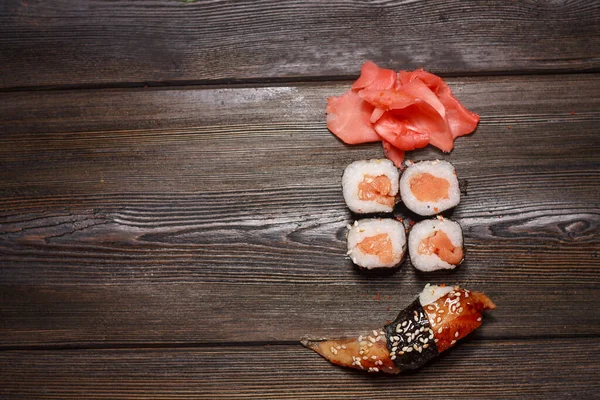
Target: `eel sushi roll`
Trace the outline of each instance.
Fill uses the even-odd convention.
[[[347,166],[342,177],[342,184],[344,200],[351,211],[361,214],[378,213],[387,213],[393,211],[396,201],[399,189],[399,173],[392,161],[384,159],[372,159],[356,161]]]
[[[358,336],[328,339],[318,338],[304,338],[300,342],[334,364],[373,373],[381,372],[394,374],[422,367],[441,353],[448,350],[481,325],[484,310],[492,310],[497,306],[483,293],[475,292],[456,286],[435,286],[427,285],[418,297],[398,314],[395,320],[385,326],[370,330]]]
[[[458,223],[445,218],[439,218],[422,221],[414,225],[409,233],[408,245],[411,262],[415,268],[421,271],[428,272],[443,269],[453,269],[462,262],[464,255],[462,229]]]
[[[434,161],[423,161],[412,165],[405,170],[400,180],[400,196],[407,208],[416,213],[423,216],[429,216],[434,215],[454,207],[460,202],[460,191],[457,176],[454,167],[449,162],[445,161],[436,160]]]
[[[391,268],[399,265],[402,261],[404,257],[406,249],[406,239],[404,225],[400,222],[393,219],[364,219],[355,222],[350,228],[347,238],[348,254],[352,261],[358,266],[369,269],[382,268]]]

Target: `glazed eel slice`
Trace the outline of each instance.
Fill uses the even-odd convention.
[[[416,300],[398,314],[396,319],[384,327],[359,336],[339,339],[321,339],[313,340],[306,338],[300,342],[305,346],[313,350],[331,362],[338,365],[373,372],[383,372],[395,374],[405,370],[418,369],[442,352],[447,350],[481,325],[483,311],[495,309],[495,305],[485,294],[471,291],[459,287],[435,286],[427,285]]]

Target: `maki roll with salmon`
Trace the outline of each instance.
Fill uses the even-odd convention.
[[[304,339],[300,342],[308,348],[313,350],[332,363],[342,366],[372,372],[382,372],[394,374],[407,370],[420,368],[439,354],[449,349],[481,325],[483,311],[495,309],[495,304],[484,294],[458,287],[432,286],[427,285],[415,301],[399,313],[396,319],[384,327],[375,329],[357,337],[350,337],[338,339]]]
[[[397,266],[401,263],[404,257],[406,248],[406,239],[404,225],[400,222],[394,219],[364,219],[355,222],[350,228],[347,237],[348,255],[356,265],[369,269],[380,268],[389,268]]]
[[[404,171],[400,180],[400,193],[401,199],[408,209],[422,216],[429,216],[437,214],[454,207],[460,202],[460,191],[457,177],[454,166],[446,161],[434,160],[436,161],[424,161],[413,164]]]
[[[443,269],[453,269],[462,262],[464,257],[463,238],[462,230],[459,224],[446,218],[439,217],[436,219],[431,219],[418,222],[414,225],[409,233],[408,245],[411,262],[415,268],[421,271],[428,272]]]
[[[342,186],[344,199],[349,209],[354,212],[360,214],[379,213],[387,213],[392,212],[396,203],[399,187],[399,173],[393,162],[385,159],[373,159],[356,161],[347,166],[342,177]]]

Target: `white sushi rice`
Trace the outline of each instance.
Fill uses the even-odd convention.
[[[428,272],[443,269],[454,269],[458,264],[451,264],[443,260],[436,254],[422,254],[418,251],[420,243],[425,239],[432,236],[438,231],[443,231],[448,237],[453,246],[463,248],[463,240],[462,229],[458,223],[447,219],[431,219],[422,221],[414,225],[409,233],[408,242],[408,246],[411,262],[415,268],[421,271]]]
[[[460,198],[460,191],[454,166],[446,161],[436,160],[434,161],[423,161],[412,165],[404,171],[400,180],[400,195],[403,202],[408,209],[420,215],[427,216],[434,215],[458,205]],[[434,202],[420,201],[414,194],[411,189],[411,179],[424,173],[427,173],[439,178],[446,180],[449,184],[448,193],[448,197]]]
[[[425,306],[429,304],[433,303],[442,297],[456,289],[452,286],[443,286],[433,285],[427,284],[419,296],[419,299],[421,306]]]
[[[348,254],[354,263],[368,269],[393,267],[401,263],[405,253],[406,247],[406,239],[404,225],[399,221],[392,219],[364,219],[355,222],[351,227],[348,233],[347,242]],[[384,233],[388,234],[392,245],[392,261],[388,263],[382,262],[377,255],[364,253],[357,245],[367,238],[375,236]]]
[[[374,177],[385,175],[390,180],[391,186],[390,196],[397,196],[399,188],[399,173],[392,161],[384,159],[373,159],[369,160],[362,160],[353,162],[346,167],[342,177],[342,186],[344,199],[349,209],[356,213],[363,213],[392,212],[394,208],[387,205],[379,203],[373,200],[361,200],[359,197],[359,184],[362,183],[367,175]]]

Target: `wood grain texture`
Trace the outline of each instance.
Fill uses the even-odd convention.
[[[381,156],[379,145],[344,146],[324,128],[324,97],[345,91],[347,84],[337,84],[183,90],[107,90],[39,93],[2,93],[0,101],[3,134],[0,140],[0,258],[0,346],[86,346],[146,343],[209,343],[263,341],[293,341],[305,334],[328,335],[377,327],[393,317],[428,282],[460,283],[489,293],[499,307],[479,334],[483,337],[580,336],[600,334],[599,298],[599,265],[600,185],[598,121],[600,79],[594,75],[454,79],[450,82],[460,99],[483,116],[476,134],[458,140],[456,149],[448,156],[431,149],[411,153],[414,160],[442,157],[454,163],[468,190],[451,216],[464,227],[468,260],[453,273],[419,274],[406,262],[400,270],[386,277],[360,273],[345,257],[345,227],[353,218],[344,206],[340,188],[340,174],[351,160]]]
[[[598,339],[559,340],[493,341],[468,340],[432,362],[419,371],[395,376],[371,375],[331,365],[314,353],[299,346],[280,345],[247,347],[213,347],[201,348],[46,351],[0,351],[0,394],[3,399],[35,398],[40,399],[101,399],[108,398],[131,399],[214,399],[249,398],[272,399],[371,399],[410,398],[419,399],[476,398],[480,399],[519,398],[537,399],[548,398],[595,398],[600,386],[596,355],[600,350]],[[570,375],[566,385],[565,374]]]
[[[0,69],[0,88],[15,88],[59,86],[194,82],[284,79],[317,79],[329,76],[353,76],[358,74],[361,62],[370,59],[394,69],[424,67],[435,72],[455,74],[556,71],[598,71],[600,59],[600,8],[597,2],[588,0],[507,2],[503,1],[335,1],[195,1],[92,1],[61,0],[52,2],[12,0],[0,4],[0,51],[3,57]]]
[[[379,145],[344,146],[329,133],[325,126],[325,99],[348,89],[349,83],[340,84],[186,90],[115,90],[7,93],[0,94],[0,126],[3,132],[0,150],[0,178],[3,197],[110,192],[191,192],[238,189],[273,188],[304,184],[309,180],[313,186],[332,186],[332,176],[339,176],[344,166],[353,159],[381,156]],[[566,170],[575,163],[584,168],[595,165],[594,150],[599,138],[594,133],[598,119],[600,80],[596,74],[560,76],[453,79],[449,81],[460,100],[483,117],[480,127],[472,137],[458,139],[451,157],[454,162],[477,166],[482,174],[498,173],[506,168],[507,150],[512,157],[508,167],[537,166],[553,158],[554,171],[559,164]],[[440,152],[427,150],[413,153],[414,157],[442,157]],[[558,142],[557,146],[546,146],[547,141]],[[583,152],[579,158],[573,156],[573,152]],[[304,168],[296,168],[300,159]],[[569,128],[569,137],[563,134]]]

